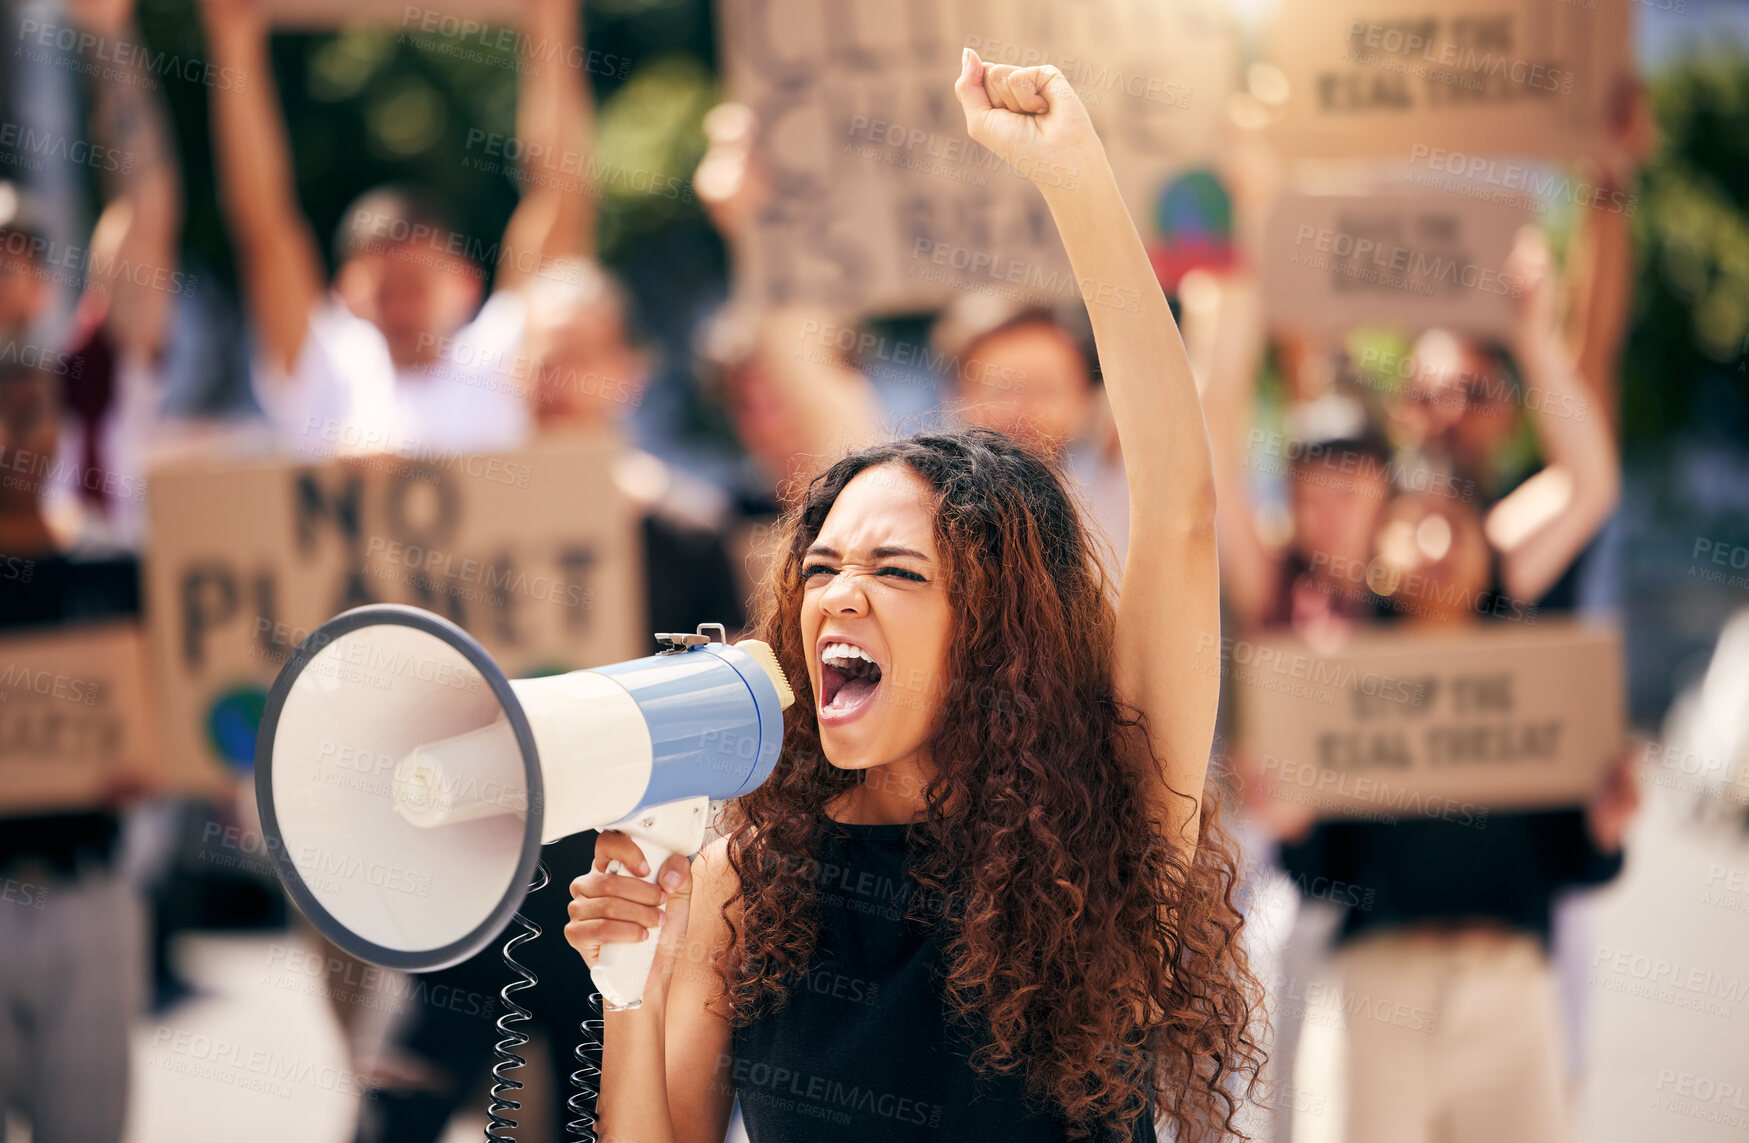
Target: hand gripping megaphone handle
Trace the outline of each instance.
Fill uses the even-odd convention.
[[[707,797],[694,797],[648,807],[627,819],[606,828],[625,833],[637,844],[650,870],[643,880],[654,883],[664,861],[676,852],[692,856],[702,848],[710,803]],[[612,943],[603,945],[596,965],[591,968],[591,976],[609,1011],[639,1007],[658,945],[658,930],[652,929],[644,940],[634,943]],[[608,865],[607,872],[618,875],[627,872],[617,860]]]

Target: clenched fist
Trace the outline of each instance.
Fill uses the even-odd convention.
[[[1015,168],[1017,172],[1041,186],[1072,187],[1086,162],[1104,153],[1084,105],[1057,67],[1048,65],[1024,67],[986,63],[969,47],[962,54],[962,71],[953,88],[965,114],[969,136]]]

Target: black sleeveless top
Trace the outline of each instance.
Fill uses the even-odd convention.
[[[828,822],[819,841],[819,935],[804,977],[791,985],[784,1006],[733,1032],[732,1079],[751,1143],[874,1143],[977,1143],[1060,1143],[1068,1137],[1062,1119],[1028,1108],[1022,1074],[978,1076],[967,1059],[978,1038],[947,1008],[941,985],[940,927],[904,918],[916,885],[904,869],[910,826]],[[1099,1143],[1154,1143],[1151,1117],[1137,1120],[1132,1134],[1092,1136]]]

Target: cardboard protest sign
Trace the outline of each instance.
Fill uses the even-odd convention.
[[[311,463],[180,464],[153,470],[148,495],[154,541],[146,578],[153,660],[167,753],[194,755],[240,769],[251,765],[265,693],[279,669],[315,626],[344,610],[369,603],[405,603],[443,614],[479,640],[512,678],[602,664],[651,651],[643,598],[642,549],[635,515],[611,479],[612,446],[603,439],[545,442],[519,453],[494,456],[371,455]]]
[[[1067,168],[1018,173],[969,138],[952,85],[968,45],[990,63],[1057,65],[1087,105],[1139,226],[1160,259],[1172,259],[1177,245],[1224,242],[1225,219],[1193,188],[1179,189],[1173,177],[1213,156],[1239,62],[1231,13],[1221,0],[1161,0],[1141,5],[1112,0],[951,0],[923,5],[802,0],[719,0],[728,94],[750,105],[760,122],[756,158],[767,172],[771,192],[749,238],[736,249],[737,289],[771,304],[805,300],[862,312],[912,312],[937,308],[960,290],[1046,304],[1072,301],[1081,294],[1040,194],[1027,177],[1065,186],[1080,174]],[[1088,298],[1122,306],[1140,299]]]
[[[0,638],[0,813],[15,814],[81,810],[102,806],[110,795],[129,789],[198,791],[211,786],[212,771],[184,764],[167,773],[170,756],[159,753],[153,706],[147,696],[145,646],[140,628],[134,622],[116,621],[12,633]]]
[[[1523,284],[1502,271],[1518,230],[1529,219],[1522,207],[1456,195],[1420,192],[1361,195],[1285,194],[1278,199],[1266,229],[1262,282],[1266,322],[1275,330],[1339,335],[1358,325],[1398,325],[1418,330],[1436,326],[1503,340],[1512,332]]]
[[[1480,810],[1582,804],[1624,747],[1624,687],[1620,632],[1612,627],[1557,621],[1466,628],[1448,633],[1377,630],[1362,632],[1333,653],[1322,653],[1291,637],[1232,643],[1224,669],[1237,704],[1241,740],[1253,766],[1277,797],[1315,810],[1320,817],[1376,819],[1474,815]]]
[[[523,6],[515,0],[446,0],[439,6],[416,0],[263,0],[262,13],[271,24],[279,28],[317,30],[357,24],[398,27],[409,33],[424,32],[456,41],[456,49],[445,54],[463,55],[471,38],[475,49],[514,48],[516,40],[499,37],[521,22]]]
[[[1628,0],[1557,3],[1534,0],[1281,0],[1265,33],[1262,56],[1268,77],[1259,96],[1279,96],[1279,115],[1268,129],[1270,142],[1284,154],[1311,157],[1378,156],[1409,160],[1417,147],[1475,154],[1577,158],[1595,154],[1608,128],[1616,87],[1628,65]]]

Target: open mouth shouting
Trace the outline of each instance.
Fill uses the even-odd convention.
[[[821,639],[818,645],[821,669],[820,673],[819,716],[823,722],[841,724],[857,718],[872,705],[882,679],[882,668],[873,655],[863,647],[840,638],[827,636]]]

